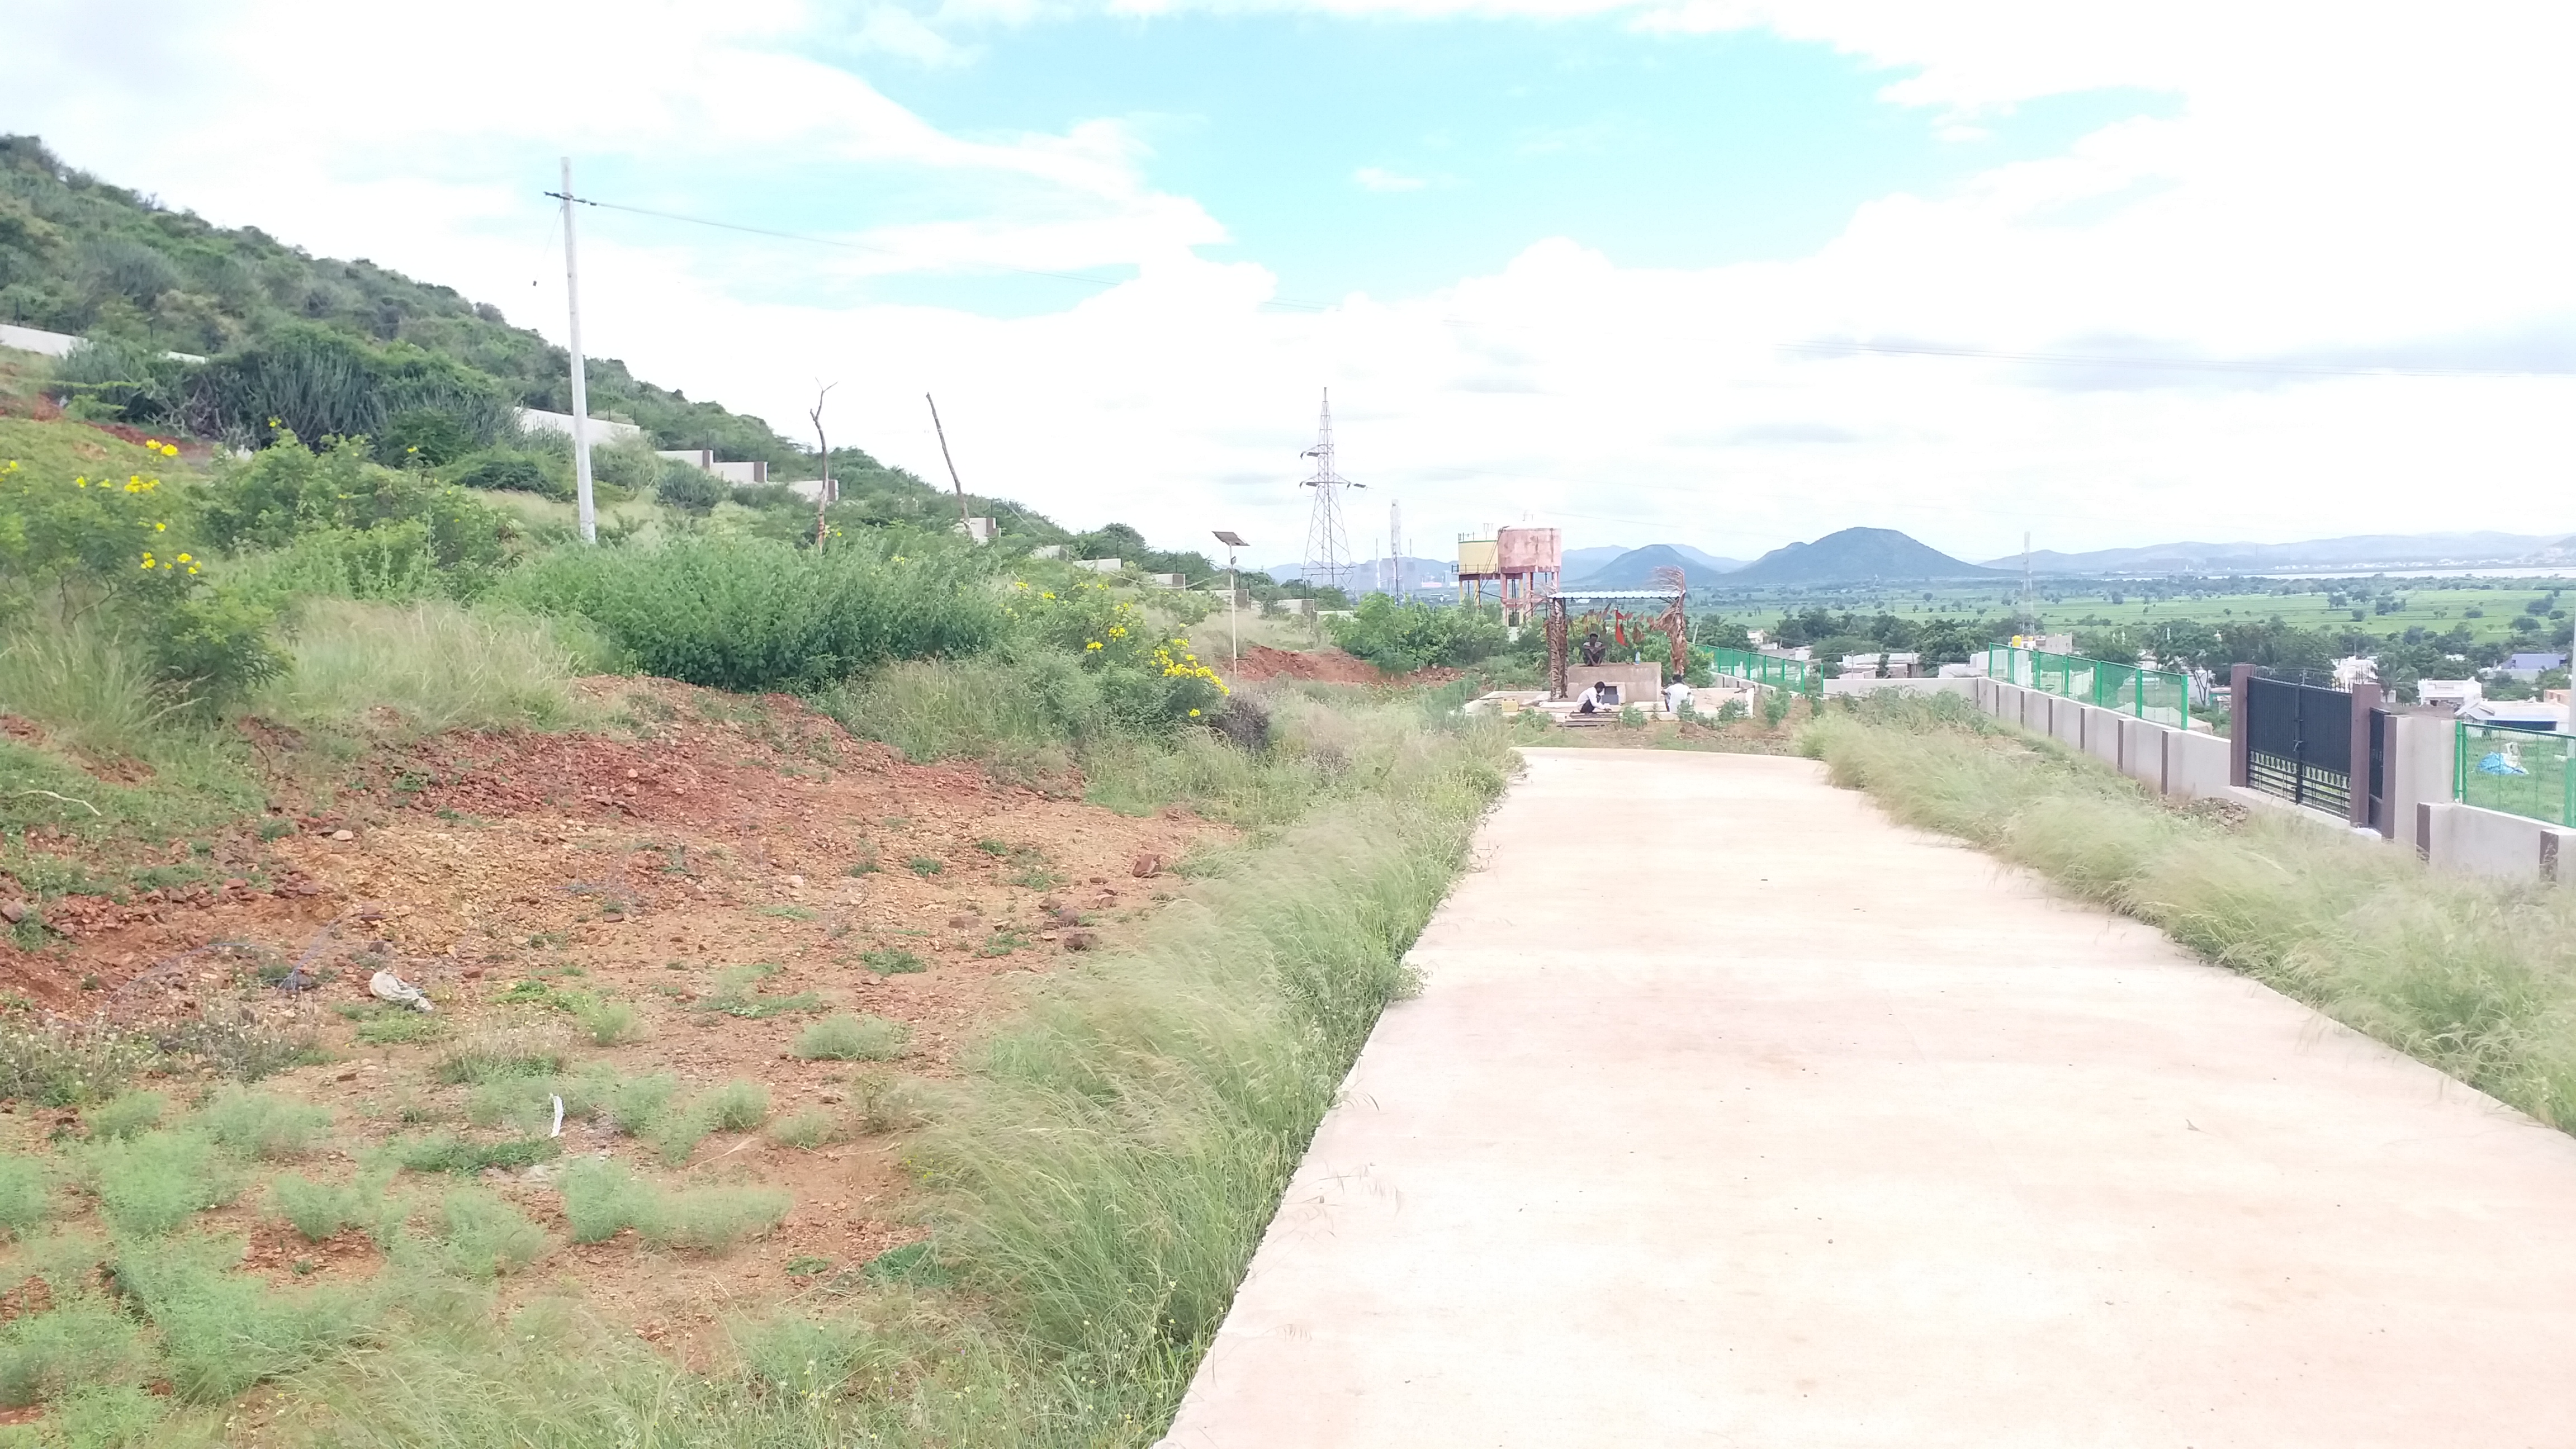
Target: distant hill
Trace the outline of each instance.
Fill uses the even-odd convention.
[[[2134,573],[2222,573],[2331,568],[2377,568],[2547,565],[2563,562],[2566,550],[2576,541],[2555,536],[2480,531],[2407,535],[2364,535],[2279,544],[2182,542],[2075,553],[2035,550],[2029,558],[2033,572],[2057,574]],[[1995,566],[2015,573],[2023,567],[2020,555],[1992,560]]]
[[[1724,576],[1725,586],[1791,585],[2005,576],[2007,571],[1982,567],[1951,557],[1894,530],[1851,527],[1808,543],[1792,543]]]
[[[1675,545],[1658,544],[1625,552],[1590,574],[1574,577],[1570,567],[1566,570],[1571,586],[1603,588],[1645,588],[1654,584],[1653,572],[1660,567],[1678,567],[1684,572],[1686,581],[1694,585],[1706,583],[1720,575],[1743,567],[1742,561],[1715,559],[1697,550]]]

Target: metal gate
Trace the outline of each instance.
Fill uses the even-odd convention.
[[[2345,691],[2255,676],[2247,681],[2247,698],[2238,712],[2238,727],[2247,731],[2247,785],[2298,804],[2350,818],[2352,797],[2353,696]]]
[[[2369,711],[2368,744],[2369,755],[2366,774],[2368,811],[2364,824],[2385,836],[2393,834],[2386,799],[2389,775],[2387,762],[2390,734],[2388,710],[2375,708]]]

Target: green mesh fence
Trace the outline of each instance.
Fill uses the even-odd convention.
[[[1793,693],[1814,693],[1820,688],[1822,677],[1820,670],[1808,662],[1755,652],[1719,648],[1714,650],[1714,672],[1777,687]]]
[[[2565,826],[2576,822],[2576,769],[2571,769],[2571,757],[2576,757],[2576,736],[2517,729],[2459,721],[2455,743],[2455,798],[2463,803]]]
[[[2190,687],[2188,677],[2174,673],[2051,652],[1997,645],[1988,649],[1988,677],[2069,698],[2180,729],[2190,728]]]

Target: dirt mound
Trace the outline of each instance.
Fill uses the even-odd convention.
[[[1229,671],[1236,680],[1253,681],[1284,678],[1340,683],[1375,684],[1386,682],[1387,676],[1374,665],[1338,650],[1290,651],[1255,645],[1245,651],[1240,661]]]

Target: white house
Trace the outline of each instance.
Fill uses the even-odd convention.
[[[2416,696],[2419,705],[2447,705],[2457,714],[2463,713],[2483,700],[2482,685],[2474,679],[2441,680],[2427,678],[2417,681]]]

